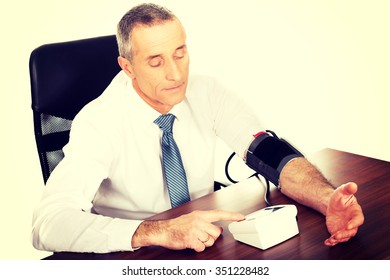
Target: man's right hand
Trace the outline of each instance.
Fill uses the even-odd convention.
[[[189,248],[199,252],[204,251],[206,247],[211,247],[222,232],[222,228],[213,224],[213,222],[222,221],[239,221],[245,219],[245,216],[239,213],[235,213],[221,210],[197,211],[199,210],[169,220],[153,221],[146,221],[142,222],[134,234],[132,240],[132,248],[156,245],[176,250]]]

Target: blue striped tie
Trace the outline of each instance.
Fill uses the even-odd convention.
[[[174,114],[164,114],[157,118],[154,123],[158,125],[163,132],[161,144],[162,148],[163,168],[167,185],[171,203],[171,207],[176,207],[186,202],[190,201],[190,199],[187,182],[185,171],[182,162],[179,150],[173,137],[172,129],[175,118]]]

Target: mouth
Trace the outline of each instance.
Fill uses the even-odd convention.
[[[180,91],[184,85],[184,82],[181,83],[172,87],[166,88],[164,88],[164,91],[169,92],[173,92],[171,93],[175,92]]]

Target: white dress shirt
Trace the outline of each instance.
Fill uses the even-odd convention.
[[[47,183],[42,200],[34,212],[33,231],[33,243],[36,248],[50,251],[105,252],[125,250],[133,250],[131,243],[132,236],[141,222],[152,215],[171,208],[169,197],[163,175],[161,157],[161,140],[162,130],[153,122],[160,114],[145,103],[133,89],[131,81],[122,70],[114,79],[102,95],[84,107],[73,121],[69,142],[64,148],[65,157],[54,170]],[[213,191],[214,173],[214,155],[217,136],[224,141],[241,157],[243,158],[254,135],[262,129],[257,119],[243,103],[212,78],[198,76],[189,78],[185,99],[170,111],[176,118],[173,128],[174,137],[180,151],[187,177],[191,199],[197,198]]]

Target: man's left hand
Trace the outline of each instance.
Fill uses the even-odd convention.
[[[350,182],[339,187],[335,190],[330,199],[326,214],[326,223],[328,230],[331,235],[324,243],[328,246],[333,246],[339,243],[348,241],[352,237],[356,235],[359,226],[363,224],[364,220],[364,216],[361,207],[358,203],[356,198],[354,195],[357,191],[358,188],[356,184]]]

